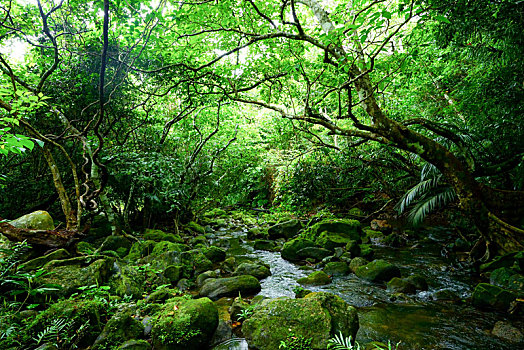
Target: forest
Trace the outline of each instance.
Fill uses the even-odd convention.
[[[524,0],[0,0],[0,349],[13,349],[312,350],[519,349],[524,343]]]

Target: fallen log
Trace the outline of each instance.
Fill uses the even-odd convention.
[[[0,233],[7,237],[11,241],[20,242],[25,241],[31,245],[37,245],[52,248],[66,248],[70,246],[79,239],[81,234],[77,231],[65,230],[39,230],[19,228],[13,226],[0,218]]]

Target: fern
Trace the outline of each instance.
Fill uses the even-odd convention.
[[[416,202],[416,203],[410,211],[408,215],[408,220],[414,224],[414,225],[418,225],[422,223],[424,219],[428,214],[437,210],[456,200],[457,198],[455,191],[451,187],[447,186],[443,186],[438,189],[437,192],[433,192],[432,194],[428,194]]]
[[[360,345],[357,343],[354,344],[356,345],[352,345],[351,340],[351,336],[345,337],[339,331],[339,334],[334,336],[333,338],[329,339],[328,344],[328,349],[331,350],[360,350]]]
[[[58,347],[60,336],[67,335],[70,329],[73,324],[73,320],[67,320],[63,318],[54,319],[53,323],[37,334],[33,339],[37,345],[46,344],[44,343],[52,344]]]

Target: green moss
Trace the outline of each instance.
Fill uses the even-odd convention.
[[[297,238],[284,243],[281,253],[282,258],[291,261],[297,261],[301,260],[300,256],[298,255],[298,251],[305,248],[310,247],[314,247],[317,245],[313,241],[306,239],[301,238]]]
[[[176,235],[172,233],[167,233],[157,229],[146,229],[142,237],[146,240],[151,240],[156,242],[167,241],[174,243],[183,243],[183,239],[178,235]]]
[[[205,234],[205,228],[193,221],[191,221],[184,227],[187,229],[193,232],[198,234],[203,235]]]
[[[203,249],[203,253],[211,262],[216,263],[220,262],[225,260],[226,256],[226,251],[223,249],[215,246],[211,246]]]
[[[326,231],[332,233],[336,233],[341,234],[346,237],[352,240],[359,240],[361,233],[361,225],[358,220],[338,219],[326,219],[311,226],[305,233],[305,237],[312,240],[316,240],[322,232]]]
[[[135,262],[142,258],[151,254],[154,248],[157,243],[153,240],[145,240],[147,241],[136,242],[133,244],[128,254],[125,259],[131,262]]]
[[[115,314],[106,324],[102,332],[98,337],[93,347],[93,350],[113,349],[124,341],[137,338],[143,337],[144,327],[141,322],[135,319],[131,309],[126,309]]]
[[[308,276],[303,278],[298,279],[298,283],[305,285],[314,285],[312,286],[325,285],[331,283],[331,279],[325,272],[321,271],[315,271]]]
[[[153,256],[157,256],[170,251],[181,252],[185,250],[187,250],[187,246],[182,244],[169,242],[170,241],[162,241],[157,243],[156,243],[151,254]]]

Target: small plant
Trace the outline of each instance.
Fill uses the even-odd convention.
[[[351,336],[345,337],[339,332],[339,334],[328,340],[328,345],[327,350],[360,350],[361,348],[359,343],[355,341],[355,344],[353,345],[351,340]],[[373,343],[374,350],[397,350],[400,342],[393,346],[388,340],[388,345],[381,343]]]
[[[306,338],[300,335],[296,335],[292,333],[286,338],[287,339],[281,341],[279,347],[279,349],[293,350],[310,350],[312,349],[311,345],[312,341],[312,338]]]
[[[51,321],[52,323],[41,331],[34,337],[32,339],[34,343],[33,344],[37,346],[44,344],[48,344],[60,348],[76,349],[79,341],[83,336],[89,325],[89,319],[78,327],[75,324],[74,320],[68,320],[64,318],[59,318]]]
[[[238,320],[238,321],[242,322],[244,321],[253,315],[254,309],[254,305],[249,305],[249,306],[243,309],[236,315]]]

